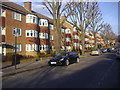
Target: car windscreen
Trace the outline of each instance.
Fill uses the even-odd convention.
[[[98,49],[93,49],[95,50],[91,50],[94,51],[98,51]]]
[[[68,55],[68,53],[59,53],[54,57],[59,57],[57,58]]]

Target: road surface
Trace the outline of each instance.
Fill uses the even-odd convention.
[[[3,88],[119,88],[120,85],[119,84],[120,74],[119,76],[120,70],[120,61],[118,60],[116,60],[115,55],[114,53],[108,53],[100,56],[93,56],[85,58],[82,58],[79,63],[75,63],[71,64],[68,66],[46,66],[43,68],[38,69],[21,73],[15,75],[4,77],[2,81]]]

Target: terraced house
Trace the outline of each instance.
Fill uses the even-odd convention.
[[[30,2],[24,2],[24,7],[19,5],[12,2],[0,2],[0,21],[3,21],[1,22],[0,23],[0,30],[2,41],[0,46],[1,50],[0,52],[2,55],[6,55],[6,53],[16,52],[15,51],[15,39],[17,42],[17,53],[21,54],[22,55],[29,55],[36,56],[38,51],[42,52],[49,53],[52,51],[55,51],[55,39],[53,27],[53,20],[32,10],[32,6],[31,8],[32,3]],[[82,50],[80,36],[80,32],[68,21],[67,20],[64,24],[62,29],[61,30],[61,50],[66,50],[70,51],[74,48],[81,48]],[[94,46],[93,43],[94,39],[92,34],[91,32],[87,32],[86,35],[86,46],[92,47]],[[62,20],[66,17],[64,16],[60,19]],[[16,34],[17,32],[17,36]]]

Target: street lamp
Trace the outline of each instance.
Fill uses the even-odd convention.
[[[14,65],[15,63],[15,69],[18,69],[16,67],[17,55],[17,38],[19,34],[16,29],[15,34],[15,60]]]

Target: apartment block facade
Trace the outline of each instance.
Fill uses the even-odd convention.
[[[17,53],[21,54],[22,55],[29,55],[36,56],[39,51],[41,52],[50,53],[51,51],[55,51],[55,33],[53,29],[53,21],[52,19],[38,13],[34,11],[32,11],[31,2],[24,2],[24,7],[21,6],[12,2],[0,2],[0,21],[3,21],[1,22],[0,23],[0,29],[1,37],[0,52],[2,55],[6,55],[6,53],[10,53],[15,52],[15,43],[17,43]],[[76,30],[76,27],[75,27],[68,21],[67,20],[64,24],[62,29],[61,30],[61,50],[66,50],[70,51],[74,48],[82,49],[81,45],[80,34],[78,30]],[[89,30],[86,34],[86,47],[94,47],[94,40],[93,35]],[[102,42],[100,37],[98,38],[101,40],[98,40],[99,44],[103,43],[105,42]],[[62,17],[61,20],[62,20],[66,17]],[[15,40],[16,39],[18,40]]]

